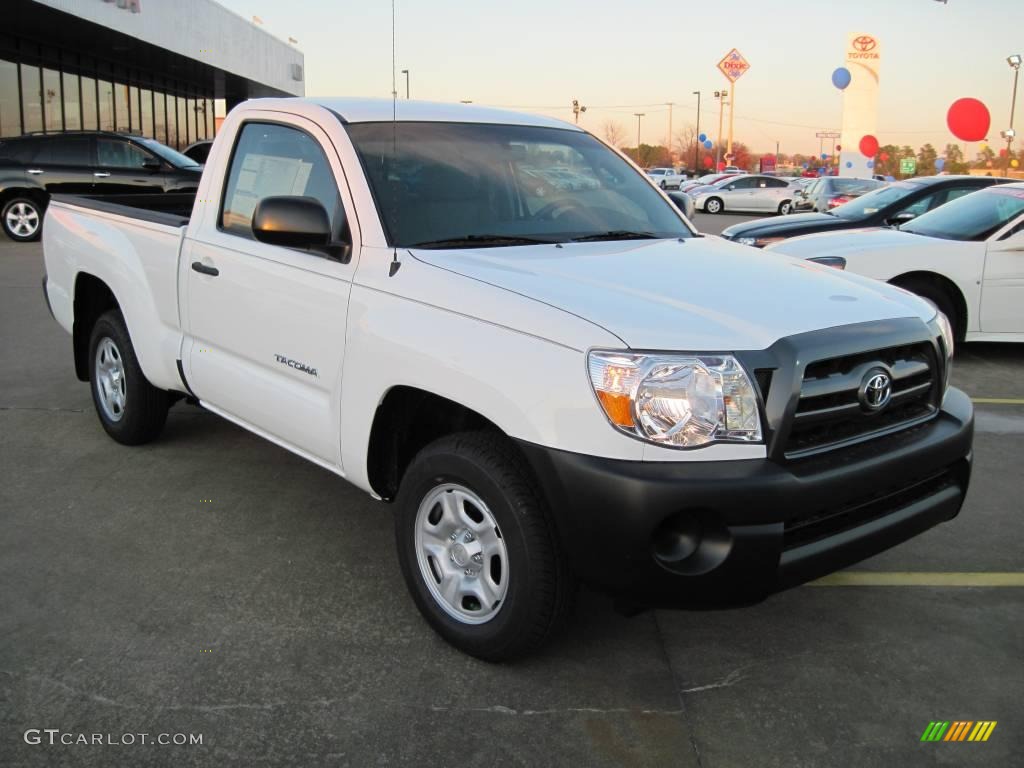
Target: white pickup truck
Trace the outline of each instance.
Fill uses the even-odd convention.
[[[953,338],[934,306],[900,289],[823,266],[702,237],[638,168],[591,135],[561,121],[470,106],[398,101],[269,99],[248,102],[231,111],[216,139],[190,212],[177,197],[147,196],[138,207],[96,199],[56,197],[46,213],[44,293],[56,321],[71,334],[75,373],[90,383],[101,426],[121,444],[156,439],[175,400],[189,400],[339,475],[394,508],[397,557],[414,602],[433,628],[462,650],[486,659],[508,659],[537,649],[565,617],[578,580],[612,594],[627,608],[751,601],[874,554],[958,514],[970,477],[973,416],[969,398],[948,385]],[[569,165],[589,183],[560,189],[539,181],[546,169]]]

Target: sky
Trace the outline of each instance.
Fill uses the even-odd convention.
[[[842,95],[831,83],[831,72],[842,64],[847,33],[860,32],[876,36],[882,45],[877,138],[881,144],[933,144],[940,150],[955,139],[947,129],[945,115],[953,100],[969,95],[986,103],[992,115],[991,144],[999,145],[999,132],[1008,127],[1013,73],[1005,57],[1024,52],[1024,0],[786,0],[734,0],[724,4],[709,0],[644,0],[616,4],[594,0],[395,0],[397,13],[395,66],[400,94],[405,95],[403,69],[410,69],[410,94],[416,99],[455,102],[462,100],[573,119],[572,99],[588,107],[579,124],[600,136],[607,120],[619,122],[634,145],[639,111],[642,142],[664,143],[668,132],[669,102],[673,102],[673,132],[696,121],[696,90],[702,91],[701,131],[714,136],[718,120],[712,92],[729,86],[715,65],[734,46],[752,65],[736,85],[735,137],[755,150],[810,153],[819,151],[815,131],[841,127]],[[260,16],[267,31],[282,38],[294,37],[305,54],[307,96],[390,96],[392,89],[392,26],[389,0],[217,0],[244,17]],[[1024,111],[1018,110],[1017,129],[1024,128]],[[961,144],[971,154],[978,146]]]

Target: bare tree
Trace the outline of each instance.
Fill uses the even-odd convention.
[[[613,120],[606,120],[602,129],[604,138],[608,144],[616,148],[621,148],[626,140],[626,131],[621,124]]]
[[[677,131],[673,139],[673,150],[684,164],[689,165],[693,161],[697,132],[695,126],[691,124],[687,124]]]

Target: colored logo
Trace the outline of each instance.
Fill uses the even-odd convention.
[[[931,721],[920,738],[921,742],[935,742],[939,741],[954,742],[961,742],[965,741],[976,742],[988,741],[998,721]]]
[[[873,368],[865,374],[859,392],[859,399],[863,407],[869,411],[880,411],[890,402],[892,395],[892,379],[887,372],[879,368]]]
[[[750,64],[735,47],[719,62],[717,66],[730,81],[734,82],[750,68]]]
[[[873,50],[877,45],[876,39],[868,35],[862,35],[853,39],[852,44],[855,49],[861,52],[868,52]]]

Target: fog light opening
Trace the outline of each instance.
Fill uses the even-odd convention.
[[[659,525],[654,534],[652,543],[655,556],[665,564],[674,564],[682,562],[694,554],[699,547],[703,533],[703,527],[700,521],[690,513],[679,513],[666,519]]]

